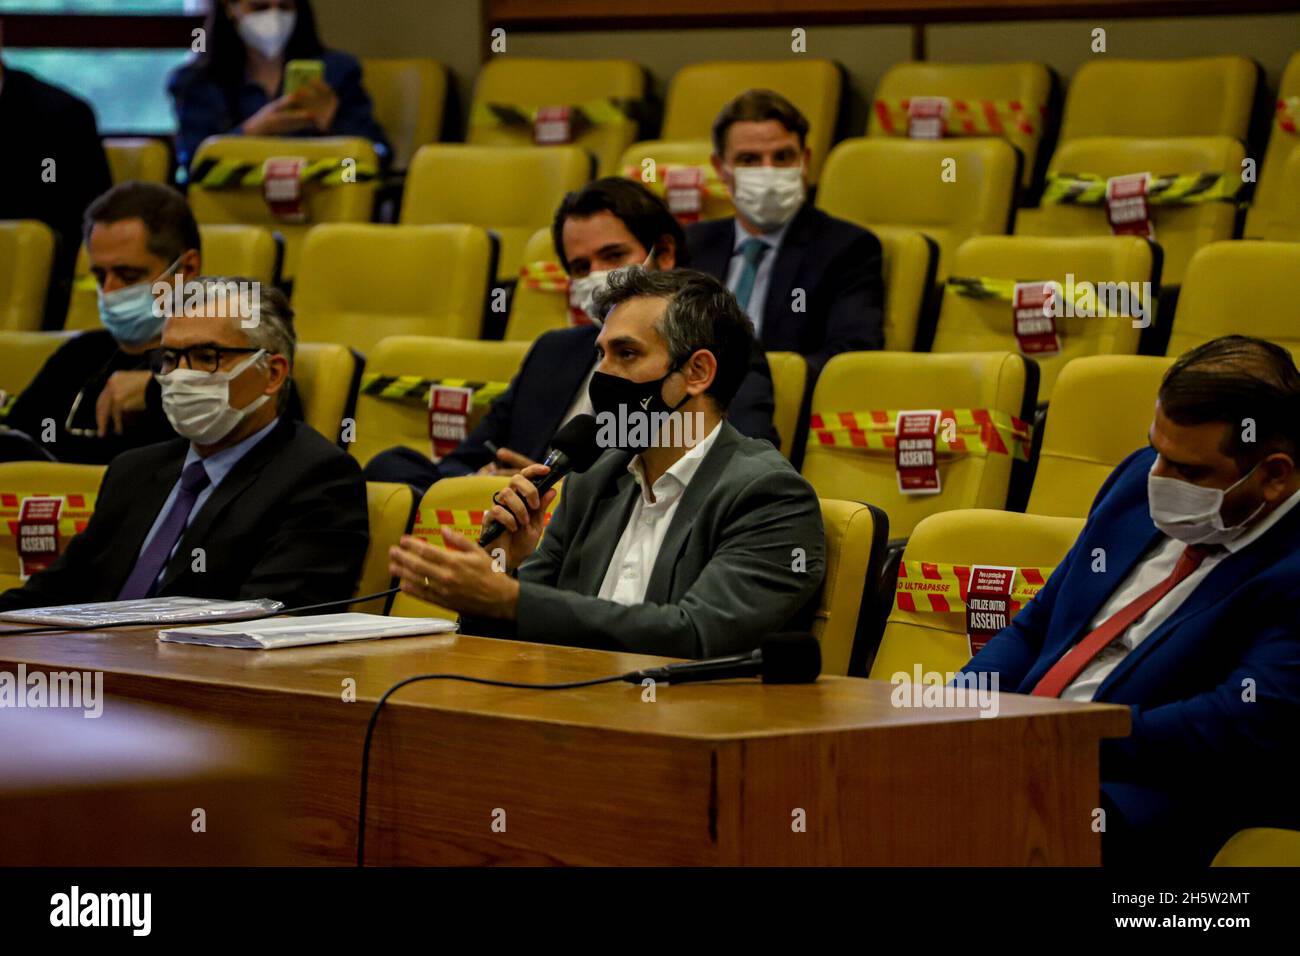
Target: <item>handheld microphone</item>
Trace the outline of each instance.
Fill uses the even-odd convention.
[[[808,633],[787,632],[775,634],[763,639],[759,649],[749,653],[678,663],[623,674],[622,680],[631,683],[641,683],[647,679],[672,685],[696,682],[760,676],[763,683],[786,684],[815,682],[820,673],[821,661],[820,646],[817,640]]]
[[[550,469],[547,474],[534,482],[540,497],[570,472],[584,473],[599,458],[603,451],[597,444],[597,424],[594,416],[586,414],[576,416],[559,429],[551,441],[551,451],[542,463]],[[506,531],[506,526],[491,518],[484,526],[478,541],[479,546],[485,547]]]

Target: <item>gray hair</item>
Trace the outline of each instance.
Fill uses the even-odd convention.
[[[698,350],[708,350],[717,360],[717,373],[706,393],[725,411],[748,371],[755,344],[752,323],[739,306],[733,294],[713,276],[695,270],[647,271],[637,265],[611,271],[604,287],[594,295],[594,317],[602,322],[617,305],[632,298],[653,297],[666,300],[666,308],[654,327],[667,346],[671,367],[679,368]]]
[[[293,323],[294,312],[286,296],[278,288],[241,276],[201,276],[194,280],[202,286],[205,306],[217,313],[213,317],[223,317],[248,340],[251,346],[285,357],[289,366],[289,379],[292,379],[296,348],[296,335]],[[277,395],[278,407],[283,410],[289,399],[289,380]]]

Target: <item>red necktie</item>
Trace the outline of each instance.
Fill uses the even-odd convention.
[[[1052,666],[1031,691],[1034,696],[1058,697],[1096,656],[1199,566],[1209,552],[1206,547],[1190,544],[1182,553],[1170,575],[1117,611],[1081,640]]]

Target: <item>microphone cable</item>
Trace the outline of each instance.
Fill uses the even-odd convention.
[[[360,780],[360,791],[358,817],[356,867],[364,868],[365,852],[366,818],[371,744],[378,718],[389,697],[405,686],[418,682],[436,680],[454,680],[483,685],[516,689],[543,690],[562,690],[582,688],[624,681],[625,674],[578,681],[544,684],[509,681],[446,673],[434,673],[413,676],[399,681],[384,692],[377,702],[368,723],[363,745]]]

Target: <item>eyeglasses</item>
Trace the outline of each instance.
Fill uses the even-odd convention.
[[[182,349],[160,348],[152,350],[149,357],[149,366],[153,373],[159,375],[166,375],[182,366],[193,370],[211,373],[219,372],[223,358],[227,355],[256,353],[261,349],[249,347],[226,347],[211,345],[197,345]]]

